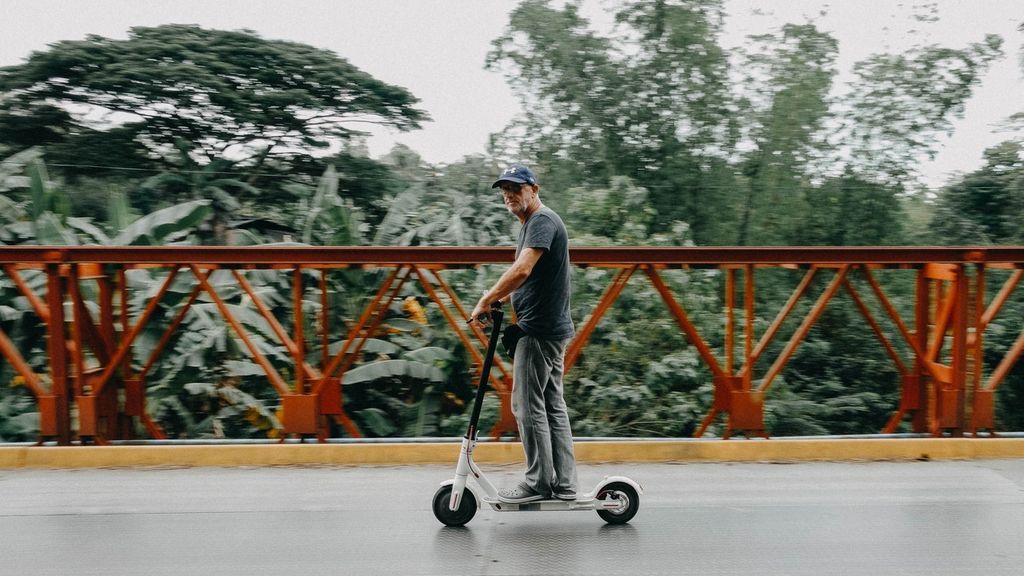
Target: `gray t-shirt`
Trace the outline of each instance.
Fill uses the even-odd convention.
[[[549,340],[571,339],[575,332],[570,314],[571,272],[568,250],[568,234],[562,219],[548,207],[543,207],[528,218],[518,235],[516,257],[526,247],[544,249],[544,254],[536,264],[527,280],[512,293],[512,305],[517,317],[517,322],[528,335]]]

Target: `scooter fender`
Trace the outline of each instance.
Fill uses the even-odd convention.
[[[601,492],[602,489],[609,484],[616,482],[623,482],[633,487],[637,491],[638,495],[643,495],[643,489],[641,484],[628,477],[622,476],[606,476],[597,484],[589,496],[594,497]]]
[[[474,495],[476,502],[478,510],[479,509],[483,500],[483,495],[474,487],[467,483],[464,489],[469,491]],[[456,484],[455,483],[456,481],[453,477],[452,479],[448,479],[440,483],[441,488],[442,487]]]

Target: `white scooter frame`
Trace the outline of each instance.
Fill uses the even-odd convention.
[[[491,316],[493,326],[467,434],[462,441],[455,477],[442,482],[433,499],[433,511],[438,520],[448,526],[462,526],[471,520],[482,502],[494,510],[502,512],[521,511],[555,511],[594,510],[607,522],[613,524],[623,524],[629,521],[639,509],[639,497],[643,493],[640,484],[625,476],[606,476],[590,492],[580,495],[574,500],[549,499],[519,504],[506,503],[499,499],[497,490],[488,480],[472,457],[476,442],[477,425],[488,376],[495,352],[503,314],[499,303],[492,306]],[[471,474],[479,491],[466,482]]]

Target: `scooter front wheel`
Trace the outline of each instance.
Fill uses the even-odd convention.
[[[435,517],[446,526],[456,527],[465,525],[474,517],[478,507],[476,499],[472,491],[468,488],[464,489],[462,499],[457,510],[453,511],[449,508],[452,489],[452,485],[448,484],[439,488],[433,498],[432,506]]]
[[[609,524],[624,524],[630,521],[636,514],[639,508],[639,494],[632,486],[624,482],[612,482],[602,488],[595,499],[600,500],[615,500],[620,502],[621,507],[613,510],[597,510],[598,515]]]

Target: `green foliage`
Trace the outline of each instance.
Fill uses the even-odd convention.
[[[162,158],[180,139],[193,143],[198,157],[221,158],[229,151],[255,159],[272,147],[281,158],[304,154],[350,138],[357,132],[347,126],[349,120],[369,121],[403,130],[416,128],[428,115],[414,107],[418,101],[404,89],[378,81],[334,53],[295,42],[262,39],[253,32],[209,30],[189,25],[132,28],[124,41],[92,35],[83,40],[57,42],[47,50],[33,53],[23,64],[0,69],[0,90],[5,96],[0,107],[0,122],[19,126],[18,134],[38,134],[34,145],[58,140],[61,133],[83,136],[91,131],[127,126],[135,133],[129,139]],[[131,118],[117,125],[93,120],[115,112]]]
[[[854,71],[859,80],[852,85],[852,92],[848,99],[850,110],[847,120],[847,141],[852,150],[853,164],[857,170],[873,180],[901,185],[914,175],[917,160],[921,155],[931,156],[935,154],[939,136],[951,132],[953,118],[963,115],[963,107],[982,75],[992,62],[1002,56],[1002,38],[989,34],[981,41],[959,50],[940,46],[918,47],[902,54],[877,54],[856,65]]]
[[[36,402],[32,395],[24,391],[9,390],[0,395],[0,440],[8,442],[19,442],[36,441],[39,428],[39,415]],[[0,377],[10,376],[4,371],[0,371]],[[10,377],[3,380],[10,381]]]
[[[803,188],[805,208],[815,215],[815,219],[806,218],[794,226],[793,238],[798,245],[888,245],[901,244],[906,237],[906,230],[911,226],[905,226],[907,215],[899,198],[886,186],[863,180],[849,173],[841,177],[832,178],[813,188]]]
[[[785,25],[779,36],[766,36],[755,39],[765,46],[750,56],[744,67],[747,85],[760,86],[759,78],[767,78],[766,82],[771,88],[770,96],[752,95],[749,100],[751,119],[749,137],[755,146],[742,165],[747,190],[743,198],[737,243],[743,245],[799,244],[798,233],[810,208],[804,194],[807,188],[803,181],[809,165],[824,149],[823,127],[831,116],[827,97],[832,85],[838,49],[836,39],[809,25]]]
[[[686,343],[661,298],[646,280],[637,279],[632,281],[598,326],[565,384],[566,396],[575,433],[581,435],[609,436],[689,436],[696,432],[712,394],[710,373],[699,359],[694,348]],[[693,319],[714,314],[716,277],[700,272],[666,273],[662,276],[679,296]],[[610,279],[608,271],[588,270],[577,273],[573,286],[593,286],[595,290],[583,290],[574,297],[574,309],[591,311],[597,297],[596,288],[605,286]],[[710,325],[701,321],[706,330]]]
[[[487,66],[505,71],[525,110],[493,143],[496,156],[509,159],[528,158],[544,169],[540,181],[554,191],[552,205],[559,209],[570,205],[569,187],[608,188],[614,178],[624,176],[648,191],[655,214],[652,231],[665,232],[678,221],[686,221],[697,244],[783,245],[905,242],[907,237],[892,220],[873,223],[866,216],[879,209],[897,209],[920,158],[934,153],[936,138],[948,132],[983,73],[1002,54],[1000,38],[991,35],[962,49],[925,45],[897,55],[875,54],[854,67],[859,79],[839,96],[832,96],[839,46],[834,38],[810,23],[784,25],[776,32],[752,38],[740,53],[730,56],[718,44],[725,12],[718,0],[634,0],[617,3],[615,32],[605,37],[591,29],[576,4],[528,0],[513,11],[506,32],[494,41]],[[867,229],[831,233],[831,220],[851,207],[843,201],[855,183],[865,202],[854,208]],[[838,196],[839,206],[822,212],[817,210]],[[841,173],[840,186],[830,184]]]
[[[985,334],[985,356],[984,361],[989,374],[1001,362],[1017,338],[1024,330],[1024,298],[1019,289],[1016,297],[1009,302],[996,320],[990,324]],[[1018,360],[998,389],[996,397],[996,425],[999,430],[1024,430],[1024,362]]]
[[[504,66],[513,89],[526,104],[540,95],[539,105],[524,105],[526,117],[516,119],[516,129],[523,135],[520,146],[548,159],[550,151],[570,149],[577,151],[575,171],[607,177],[615,173],[614,164],[623,144],[617,131],[607,129],[617,124],[617,113],[625,108],[623,81],[616,76],[616,64],[609,53],[609,42],[586,29],[587,21],[579,15],[577,6],[569,2],[561,11],[550,7],[548,2],[532,0],[521,3],[510,15],[510,25],[505,34],[493,42],[494,49],[488,57],[488,65],[492,67]]]
[[[935,242],[954,245],[979,244],[1024,244],[1024,143],[1009,141],[986,150],[985,157],[986,163],[982,168],[965,176],[944,189],[938,201],[932,223],[937,235]]]
[[[162,209],[137,219],[122,230],[109,242],[114,245],[159,245],[169,243],[191,232],[211,214],[211,202],[207,200],[195,200]]]
[[[532,163],[541,179],[541,199],[564,216],[574,245],[879,245],[909,243],[1007,244],[1024,242],[1024,171],[1020,141],[1009,141],[986,151],[985,167],[954,180],[934,197],[913,191],[917,161],[933,154],[989,66],[1002,55],[1001,39],[991,36],[965,47],[919,46],[900,54],[874,54],[855,66],[856,82],[836,91],[838,48],[835,38],[808,20],[751,39],[735,54],[721,48],[725,13],[721,0],[623,0],[615,3],[615,29],[607,36],[592,30],[577,3],[525,0],[512,11],[507,29],[493,43],[486,66],[504,73],[524,108],[513,124],[492,138],[490,153],[435,167],[404,145],[373,161],[351,121],[367,121],[406,131],[428,119],[412,94],[374,79],[333,53],[290,42],[180,25],[133,29],[125,41],[99,37],[57,43],[0,75],[0,198],[0,242],[7,244],[265,244],[284,240],[319,246],[365,244],[415,246],[512,245],[518,226],[490,185],[500,166],[512,160]],[[564,385],[576,435],[690,436],[714,401],[711,373],[648,282],[638,274],[597,327]],[[345,376],[345,407],[367,436],[456,436],[464,433],[475,382],[470,359],[440,313],[410,281]],[[149,412],[172,437],[279,437],[279,393],[207,296],[195,304],[148,378]],[[769,389],[765,420],[772,435],[876,433],[897,404],[898,379],[890,361],[849,300],[839,295]],[[323,353],[315,319],[325,315],[335,330],[357,319],[386,272],[369,270],[330,270],[327,311],[312,290],[301,299],[308,358]],[[723,274],[709,270],[660,271],[715,354],[724,358]],[[257,347],[286,382],[295,376],[291,356],[226,270],[209,278]],[[0,325],[37,372],[46,373],[45,328],[8,279],[0,279]],[[7,365],[0,362],[0,439],[32,440],[39,423],[33,401]],[[789,270],[758,270],[755,333],[762,334],[800,277]],[[295,332],[290,274],[253,269],[244,274],[287,331]],[[136,343],[135,369],[140,369],[193,284],[181,276]],[[986,331],[986,370],[990,372],[1018,337],[1023,310],[1017,296]],[[613,276],[609,269],[575,269],[573,316],[580,328]],[[997,418],[1004,429],[1024,425],[1024,370],[1018,362],[999,391]],[[129,270],[130,315],[137,315],[166,277],[166,270]],[[500,269],[438,271],[460,295],[477,295],[496,280]],[[915,286],[902,271],[877,271],[897,307],[907,319]],[[480,429],[490,430],[497,418],[498,399],[487,394]],[[798,321],[790,319],[763,357],[776,357]],[[793,315],[800,318],[823,287],[820,277]],[[42,293],[46,277],[24,270],[25,281]],[[336,354],[345,343],[334,338],[326,352]],[[320,273],[308,272],[305,285],[316,286]]]
[[[569,206],[566,214],[567,226],[573,230],[573,241],[582,245],[597,244],[610,239],[617,244],[641,244],[645,239],[656,212],[649,202],[647,190],[637,187],[626,177],[618,177],[612,180],[611,187],[591,190],[573,188],[567,191]]]
[[[446,378],[442,371],[434,367],[417,361],[395,359],[376,362],[354,368],[346,372],[342,381],[343,385],[356,385],[380,379],[395,378],[408,378],[433,382],[443,382]]]
[[[451,388],[466,385],[465,367],[457,356],[450,351],[454,343],[452,337],[433,331],[429,326],[419,323],[426,318],[416,319],[418,313],[406,318],[396,315],[386,321],[391,347],[378,349],[377,353],[371,354],[364,350],[368,362],[346,372],[343,380],[346,397],[346,409],[352,412],[366,434],[377,437],[398,436],[436,436],[451,428],[452,423],[444,424],[454,408],[460,412],[466,403],[464,399],[452,393]],[[469,389],[461,389],[459,394],[465,394]]]
[[[511,233],[513,220],[505,209],[500,194],[491,189],[492,177],[497,171],[496,164],[477,157],[467,157],[461,162],[445,167],[444,171],[429,173],[419,167],[417,159],[398,149],[386,161],[405,173],[410,183],[408,188],[388,200],[389,209],[377,228],[373,238],[373,245],[476,245],[511,244],[514,237]]]
[[[377,226],[388,209],[387,197],[404,188],[405,184],[384,159],[380,161],[369,158],[359,150],[343,151],[325,159],[312,158],[296,159],[290,162],[292,174],[309,174],[313,182],[319,183],[315,178],[323,179],[325,170],[333,166],[337,179],[338,193],[360,213],[360,226]],[[268,178],[263,185],[265,189],[262,204],[280,205],[285,208],[295,205],[295,197],[276,192],[275,180]]]
[[[579,185],[607,187],[615,176],[627,176],[649,191],[657,216],[655,230],[666,230],[675,220],[684,219],[703,233],[706,221],[730,209],[721,189],[712,188],[702,176],[705,171],[716,171],[723,161],[720,152],[735,138],[726,90],[727,58],[714,39],[721,27],[722,11],[718,1],[667,5],[663,2],[624,2],[616,19],[630,30],[626,43],[603,37],[588,29],[588,23],[572,2],[557,10],[548,1],[524,1],[511,15],[506,33],[494,41],[487,66],[504,71],[523,103],[524,112],[500,137],[503,147],[494,150],[500,157],[533,159],[547,170],[541,174],[542,184],[555,192]]]
[[[361,244],[363,233],[359,213],[351,202],[343,199],[339,194],[339,177],[333,166],[328,165],[312,198],[300,200],[300,211],[299,222],[302,233],[302,241],[307,244],[344,245]]]
[[[882,347],[866,324],[858,319],[859,314],[845,298],[839,298],[831,303],[808,337],[787,365],[784,380],[772,384],[766,405],[766,425],[777,435],[861,434],[879,432],[898,403],[899,375]]]

